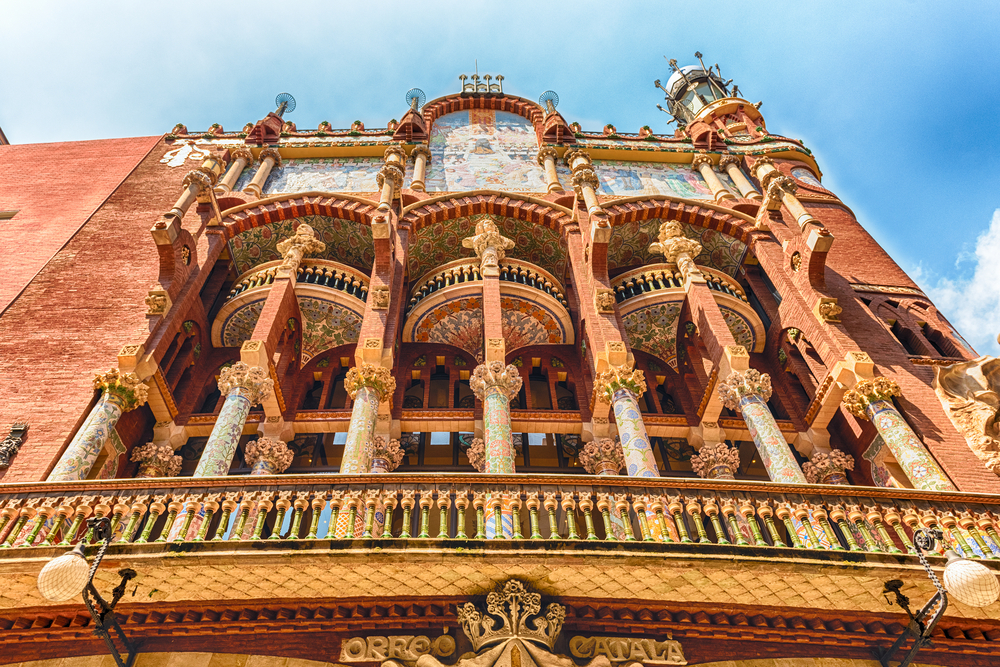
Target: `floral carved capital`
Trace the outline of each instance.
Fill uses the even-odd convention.
[[[734,371],[723,381],[719,385],[719,396],[725,406],[733,410],[737,409],[741,400],[746,397],[755,396],[766,402],[772,394],[771,381],[769,375],[753,369],[749,369],[743,372]]]
[[[474,438],[471,442],[469,447],[466,451],[466,455],[471,465],[480,473],[485,472],[486,467],[485,450],[485,441],[481,438]]]
[[[123,411],[130,411],[146,403],[148,388],[134,373],[122,373],[117,369],[112,368],[108,372],[95,374],[94,384],[95,388],[114,398],[121,404]]]
[[[176,477],[180,471],[182,464],[182,457],[174,454],[173,448],[167,443],[156,443],[150,442],[145,445],[135,448],[132,452],[130,461],[140,463],[138,477]]]
[[[891,401],[893,396],[903,396],[897,382],[885,377],[877,377],[870,380],[860,380],[853,389],[846,392],[843,397],[843,405],[855,416],[862,419],[868,419],[867,408],[870,404],[876,401]]]
[[[243,159],[246,165],[252,164],[255,161],[252,153],[247,147],[238,147],[230,150],[230,157],[235,162],[236,160]]]
[[[407,453],[401,448],[399,439],[391,439],[387,442],[382,436],[374,436],[366,445],[368,460],[373,461],[380,460],[385,462],[383,466],[386,472],[390,472],[396,469],[401,463]]]
[[[835,449],[828,453],[820,452],[815,454],[810,461],[803,464],[802,469],[809,483],[831,483],[827,481],[832,476],[842,478],[846,470],[854,470],[855,462],[852,456],[840,450]]]
[[[711,479],[734,479],[734,474],[739,468],[740,460],[738,448],[730,447],[724,443],[703,445],[696,455],[691,457],[692,470],[701,477]]]
[[[263,149],[259,155],[261,162],[269,158],[273,160],[275,167],[280,167],[282,164],[282,158],[279,151],[273,147],[268,147]]]
[[[579,460],[581,464],[589,473],[597,475],[616,475],[625,466],[624,456],[620,442],[610,438],[604,438],[586,443],[579,454]]]
[[[368,363],[363,363],[348,370],[345,380],[345,387],[353,401],[358,393],[364,387],[372,389],[376,392],[379,402],[385,402],[395,390],[396,383],[389,370],[381,366]]]
[[[274,383],[265,369],[258,367],[251,367],[243,362],[236,362],[232,366],[222,369],[218,382],[219,390],[223,395],[227,395],[234,391],[238,391],[250,401],[251,405],[256,405],[268,399],[272,395]]]
[[[376,173],[376,181],[379,187],[382,188],[386,180],[390,182],[395,190],[401,189],[403,181],[403,171],[394,165],[385,165]]]
[[[522,385],[522,379],[518,370],[514,365],[505,365],[500,361],[493,361],[488,363],[477,365],[470,378],[470,387],[480,401],[484,401],[490,390],[496,389],[508,400],[516,396]]]
[[[537,161],[538,165],[544,167],[545,165],[545,161],[549,159],[556,160],[558,156],[558,154],[555,148],[551,146],[544,146],[538,150]]]
[[[637,398],[641,397],[646,389],[646,382],[643,372],[638,369],[632,369],[627,366],[614,366],[599,374],[595,381],[595,393],[605,396],[608,403],[612,401],[613,395],[618,391],[624,389],[629,391]]]
[[[294,458],[294,453],[284,441],[261,437],[247,444],[245,450],[245,459],[248,465],[252,468],[263,462],[268,470],[275,474],[283,472],[290,466]]]

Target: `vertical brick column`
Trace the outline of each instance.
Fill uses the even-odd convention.
[[[505,348],[501,322],[502,316],[500,297],[500,277],[499,264],[505,257],[505,251],[514,247],[514,241],[501,235],[498,227],[492,218],[485,217],[477,223],[475,235],[463,240],[463,246],[474,250],[481,264],[483,299],[483,315],[485,346],[485,363],[497,362],[503,365],[505,361]]]
[[[494,360],[477,366],[470,378],[470,387],[478,399],[484,403],[484,472],[488,474],[513,474],[515,470],[514,461],[515,455],[512,441],[509,402],[521,389],[522,379],[517,367]]]
[[[354,403],[340,470],[340,474],[364,474],[370,471],[369,450],[369,443],[373,438],[380,405],[391,397],[395,389],[395,381],[388,368],[368,363],[363,363],[348,370],[345,382],[345,387]]]
[[[111,369],[106,373],[96,374],[94,382],[95,388],[102,391],[102,395],[85,422],[62,455],[54,468],[47,478],[47,481],[67,481],[85,479],[91,470],[112,431],[123,413],[139,407],[146,402],[148,386],[142,383],[136,375],[129,373],[123,374],[117,369]]]
[[[857,383],[853,389],[845,393],[843,400],[845,407],[858,418],[870,420],[914,486],[919,489],[952,491],[957,490],[939,465],[930,455],[919,439],[892,403],[892,397],[903,395],[896,381],[883,377],[878,377],[871,380],[863,380]]]
[[[658,477],[659,473],[637,401],[647,389],[643,371],[625,366],[613,366],[599,374],[595,382],[595,394],[603,397],[613,408],[625,461],[626,471],[629,476],[638,477]]]

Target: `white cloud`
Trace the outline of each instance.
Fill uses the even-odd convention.
[[[975,349],[981,354],[1000,355],[1000,345],[997,340],[1000,329],[1000,208],[994,212],[988,229],[977,238],[974,252],[961,252],[955,266],[959,269],[968,262],[974,263],[973,271],[961,271],[958,278],[927,276],[918,268],[912,275],[925,286],[926,292],[941,311]]]

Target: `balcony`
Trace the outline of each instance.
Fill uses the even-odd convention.
[[[618,303],[652,292],[667,291],[683,295],[684,278],[675,265],[661,264],[653,264],[629,271],[612,279],[612,283]],[[749,303],[744,290],[737,282],[724,273],[699,265],[699,270],[703,273],[709,289],[721,294],[725,294],[747,303]]]
[[[419,279],[412,289],[407,311],[411,310],[427,296],[447,287],[463,283],[482,281],[479,262],[474,259],[461,259],[446,264]],[[532,264],[508,258],[500,268],[500,281],[530,286],[553,297],[564,307],[568,307],[564,289],[556,278],[546,271]]]

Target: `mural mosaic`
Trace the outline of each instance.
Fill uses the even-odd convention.
[[[631,347],[652,355],[666,362],[672,369],[677,370],[676,344],[677,330],[677,320],[682,309],[683,301],[659,304],[624,315],[622,319]]]
[[[296,219],[278,221],[270,225],[253,228],[230,239],[229,246],[237,273],[241,274],[260,264],[282,258],[276,247],[281,240],[292,236],[299,224],[308,224],[313,228],[318,239],[326,244],[326,251],[314,257],[334,260],[369,273],[374,259],[374,247],[370,227],[346,220],[322,216],[304,216]]]
[[[379,156],[315,159],[292,159],[285,161],[281,167],[272,170],[263,189],[265,195],[311,191],[342,192],[377,192],[379,188],[376,181],[376,175],[384,163],[384,159]]]
[[[476,224],[483,214],[443,221],[423,228],[410,237],[408,259],[409,278],[414,281],[441,264],[464,257],[474,256],[472,250],[462,247],[462,239],[474,235]],[[515,240],[516,246],[506,254],[510,257],[526,260],[544,269],[562,280],[566,270],[566,250],[558,233],[548,228],[511,218],[495,218],[502,235]]]
[[[502,327],[507,351],[526,346],[544,344],[563,344],[567,338],[563,329],[547,310],[527,300],[509,297],[501,297],[502,319]]]
[[[816,187],[823,187],[821,183],[813,174],[810,170],[802,167],[798,167],[791,170],[791,175],[798,180],[808,185]]]
[[[614,227],[608,246],[608,268],[610,272],[634,266],[662,262],[662,255],[655,255],[649,251],[649,245],[657,239],[662,219],[654,219],[643,221],[633,221]],[[742,263],[747,249],[745,244],[734,238],[713,230],[693,226],[687,223],[682,223],[685,236],[696,240],[702,245],[702,251],[695,259],[697,264],[718,270],[733,277]]]
[[[753,350],[756,342],[756,337],[752,326],[743,315],[732,309],[720,305],[720,310],[737,344],[744,346],[749,350]]]
[[[601,184],[599,190],[599,194],[625,196],[662,195],[696,199],[713,199],[712,193],[701,175],[686,165],[645,162],[594,160],[594,167]]]
[[[537,163],[538,144],[534,127],[531,122],[519,115],[508,112],[477,109],[446,114],[434,121],[429,138],[429,147],[432,154],[425,183],[427,192],[453,192],[480,189],[497,189],[515,192],[546,192],[546,184],[543,170]]]
[[[222,326],[222,344],[226,347],[241,347],[242,343],[251,338],[254,328],[263,308],[266,299],[266,295],[260,299],[250,303],[229,315]]]
[[[299,297],[298,301],[302,319],[302,341],[301,362],[304,366],[310,359],[328,349],[358,341],[364,312],[356,311],[334,302],[312,297]]]

